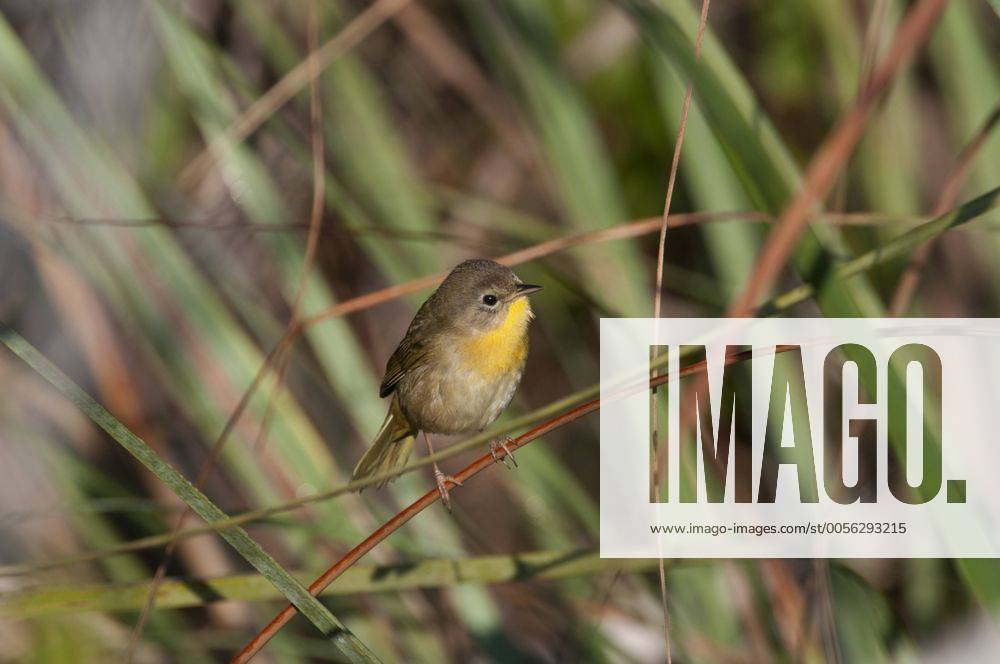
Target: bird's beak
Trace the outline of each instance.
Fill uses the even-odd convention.
[[[529,295],[542,289],[542,286],[538,285],[528,284],[519,284],[516,288],[515,298],[517,298]]]

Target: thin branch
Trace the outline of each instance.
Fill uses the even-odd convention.
[[[319,24],[317,0],[311,0],[309,4],[307,36],[310,56],[307,60],[309,65],[310,123],[310,133],[312,157],[312,171],[313,187],[310,218],[310,225],[304,261],[292,307],[289,329],[297,319],[302,299],[315,258],[318,241],[322,228],[324,211],[325,181],[325,157],[319,84],[321,69],[320,64],[312,55],[319,52],[318,47]]]
[[[633,238],[659,231],[662,225],[662,216],[636,220],[630,223],[553,239],[497,257],[498,262],[512,266],[541,258],[579,246]],[[347,300],[305,318],[302,323],[303,329],[328,319],[350,314],[435,286],[443,279],[446,272],[419,278]],[[760,212],[695,212],[670,215],[669,227],[674,228],[707,222],[735,220],[766,223],[774,220],[770,215]],[[882,215],[878,213],[857,213],[859,214],[819,215],[809,218],[816,220],[824,219],[836,225],[868,225],[880,221],[906,221],[921,222],[928,221],[926,217]]]
[[[307,589],[316,596],[377,545],[421,512],[439,500],[442,494],[435,488],[428,491],[410,505],[399,512],[350,551],[313,582]],[[601,398],[595,398],[571,409],[554,418],[536,426],[507,444],[507,448],[512,452],[547,434],[600,408]],[[294,606],[288,605],[231,660],[235,664],[249,661],[297,612]],[[498,452],[495,458],[492,453],[485,453],[453,476],[456,481],[463,484],[489,467],[503,460],[508,453],[506,449]],[[671,380],[670,374],[666,373],[639,384],[627,387],[614,394],[611,399],[619,398],[654,388]],[[704,360],[682,368],[677,374],[678,378],[703,372],[707,366]],[[729,355],[724,362],[728,365],[750,359],[751,352]],[[774,352],[781,353],[793,348],[779,345]]]
[[[501,435],[557,414],[582,402],[598,393],[598,386],[591,386],[534,411],[449,447],[433,455],[420,457],[399,471],[381,474],[349,483],[329,491],[310,495],[277,505],[247,512],[183,531],[180,537],[191,537],[230,528],[327,499],[353,492],[413,471],[483,444]],[[960,206],[940,217],[908,231],[858,257],[835,268],[831,279],[845,279],[904,254],[930,238],[958,227],[995,208],[1000,200],[1000,187]],[[130,552],[163,545],[170,539],[165,535],[157,535],[58,560],[32,564],[0,566],[0,576],[27,574],[46,569],[96,560],[111,555]],[[811,297],[813,285],[805,285],[793,289],[767,302],[754,312],[757,316],[768,316],[781,312]],[[649,221],[654,225],[650,232],[658,228],[660,218]],[[653,363],[654,368],[662,362],[662,358]]]

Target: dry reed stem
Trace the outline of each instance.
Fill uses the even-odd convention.
[[[506,255],[502,260],[511,266],[583,244],[633,238],[658,231],[662,222],[662,217],[651,217],[615,227],[547,241]],[[273,346],[231,414],[223,430],[212,446],[220,454],[219,441],[228,438],[268,370],[282,358],[304,325],[300,322]],[[330,317],[359,311],[435,285],[442,276],[432,275],[418,279],[416,284],[409,282],[348,300],[334,308],[321,313],[314,322]],[[19,574],[94,560],[105,555],[124,553],[165,545],[171,536],[158,535],[144,538],[108,549],[32,566],[9,565],[0,567],[1,575]],[[674,228],[716,221],[740,221],[757,223],[773,221],[770,216],[759,212],[738,212],[706,213],[679,213],[671,216],[670,227]],[[260,511],[231,517],[230,522],[234,526],[312,502],[344,494],[368,486],[363,482],[355,482],[340,488]],[[838,225],[866,225],[883,221],[921,221],[927,218],[906,216],[895,218],[876,213],[849,213],[834,215],[827,214],[814,218]],[[75,221],[86,224],[143,225],[150,223],[162,223],[169,226],[181,225],[200,226],[210,229],[218,228],[199,221],[177,222],[163,219],[151,220],[122,220],[84,219]],[[180,535],[186,537],[215,532],[216,528],[201,526],[182,531]]]
[[[399,512],[346,554],[313,582],[307,589],[314,595],[318,595],[344,572],[386,538],[428,507],[441,499],[436,486]],[[600,398],[596,398],[568,410],[559,415],[535,426],[506,445],[512,452],[543,436],[600,408]],[[261,650],[265,644],[298,612],[292,605],[288,605],[230,661],[236,663],[246,662]],[[489,453],[483,455],[452,476],[463,484],[487,468],[502,460],[508,452],[500,450],[496,459]],[[670,373],[650,378],[647,382],[627,387],[614,394],[614,399],[657,387],[669,381]],[[678,379],[703,372],[707,362],[701,361],[682,368],[677,375]],[[726,356],[725,365],[741,362],[751,358],[750,351]],[[774,353],[783,353],[795,347],[789,346],[776,346]]]
[[[661,318],[662,288],[668,222],[672,200],[693,92],[692,82],[688,82],[684,94],[678,132],[669,173],[661,224],[659,231],[654,297],[653,317],[657,319]],[[658,412],[656,401],[657,392],[654,388],[650,393],[652,450],[652,491],[658,494],[660,482]],[[669,632],[669,612],[668,608],[665,566],[662,555],[658,558],[658,574],[666,657],[668,664],[672,664],[671,642]],[[711,0],[702,0],[701,10],[694,50],[695,59],[699,59]],[[654,341],[652,355],[654,362],[658,354],[658,342]],[[653,500],[659,496],[650,496]]]
[[[160,454],[169,459],[163,448],[162,437],[145,416],[139,389],[128,369],[128,364],[113,341],[115,333],[97,297],[72,269],[42,243],[36,243],[34,247],[36,259],[47,287],[53,294],[58,310],[76,333],[89,368],[96,379],[99,391],[107,399],[109,408],[124,423],[157,448]],[[187,563],[204,570],[203,562],[226,557],[221,551],[215,550],[218,543],[206,541],[200,544],[188,542],[191,547],[182,553]],[[179,502],[174,494],[152,474],[142,472],[141,479],[158,501],[168,503]],[[137,623],[126,646],[125,662],[133,661],[142,625]],[[214,617],[221,617],[232,626],[232,618],[239,615],[240,611],[227,610],[221,613],[213,610]],[[145,622],[145,615],[140,615],[141,624]]]
[[[285,337],[292,334],[298,324],[302,298],[315,262],[315,257],[322,228],[325,205],[325,149],[323,137],[319,83],[319,64],[314,62],[309,81],[310,103],[310,138],[312,161],[312,194],[309,227],[303,263],[290,310],[289,321],[284,333]],[[279,361],[275,383],[272,389],[254,448],[258,452],[264,443],[277,399],[283,388],[285,374],[290,363],[290,354],[285,354]],[[307,45],[311,54],[318,50],[318,20],[316,0],[310,0],[308,11]]]
[[[579,246],[633,238],[659,231],[662,224],[662,216],[639,219],[622,225],[548,240],[495,258],[497,262],[510,266],[521,264]],[[443,272],[435,275],[429,275],[349,299],[303,319],[301,328],[305,329],[324,320],[354,313],[437,285],[448,274]],[[728,221],[769,222],[774,218],[765,213],[751,211],[717,213],[697,212],[671,215],[669,227],[674,228],[714,221]],[[858,213],[809,216],[813,220],[827,220],[836,225],[867,225],[883,219],[897,219],[876,213]],[[927,220],[922,217],[913,217],[912,220]]]
[[[889,52],[873,74],[870,82],[824,140],[810,161],[800,191],[784,209],[766,240],[742,294],[735,299],[727,312],[728,317],[753,316],[756,303],[762,293],[768,290],[788,261],[809,219],[810,208],[822,201],[829,192],[861,136],[864,128],[875,107],[904,63],[914,54],[918,47],[927,37],[931,28],[943,10],[947,0],[923,0],[908,12],[895,35]],[[692,418],[682,416],[680,436],[684,436],[690,428]],[[691,389],[702,389],[704,379],[699,379]]]
[[[313,265],[321,229],[324,209],[325,177],[325,159],[318,80],[321,69],[317,58],[319,26],[317,0],[311,0],[308,7],[307,26],[307,45],[310,54],[304,62],[308,65],[308,79],[310,99],[310,120],[313,182],[309,229],[305,254],[291,309],[290,318],[283,337],[290,339],[297,328],[300,305]],[[172,531],[161,561],[156,570],[150,585],[146,600],[130,636],[126,659],[127,663],[132,661],[147,619],[155,604],[157,592],[166,574],[166,570],[178,541],[177,536],[192,511],[188,506],[181,514]],[[200,489],[215,467],[230,428],[228,421],[223,434],[215,441],[208,457],[199,471],[195,487]],[[265,431],[274,400],[279,392],[287,363],[285,361],[278,372],[277,381],[261,425],[261,432]],[[244,408],[249,398],[243,398],[240,403]],[[229,420],[234,423],[238,416],[234,416]]]
[[[922,0],[906,16],[896,34],[888,54],[872,74],[869,82],[859,93],[852,108],[844,114],[814,154],[806,170],[800,190],[786,206],[766,239],[743,292],[735,299],[727,313],[728,317],[752,315],[759,297],[769,290],[788,261],[805,229],[812,209],[826,198],[854,150],[872,113],[905,62],[909,60],[926,38],[946,5],[947,0]],[[685,436],[692,424],[692,416],[682,419],[680,435]],[[701,389],[708,379],[700,375],[692,389]]]
[[[315,316],[304,321],[292,319],[283,336],[268,354],[231,414],[222,431],[213,443],[209,456],[195,480],[195,485],[200,487],[216,464],[226,441],[238,422],[269,369],[276,363],[280,362],[300,332],[308,325],[334,315],[342,315],[367,308],[437,284],[445,274],[424,277],[347,301],[323,313],[323,317],[313,321]],[[522,262],[573,246],[591,241],[605,241],[639,235],[650,232],[659,226],[660,218],[654,218],[627,226],[586,234],[587,238],[576,236],[569,238],[559,238],[509,254],[499,260],[508,264]],[[184,520],[189,512],[185,511],[172,531],[164,555],[165,562],[171,556]],[[160,581],[165,574],[165,566],[161,565],[157,571]],[[688,215],[687,224],[704,216]]]
[[[269,117],[290,100],[314,78],[337,58],[353,48],[396,13],[403,9],[412,0],[377,0],[352,19],[341,31],[286,74],[271,88],[258,99],[220,135],[215,138],[180,172],[179,181],[182,188],[191,188],[217,161],[224,152],[244,140],[261,126]]]
[[[162,217],[131,218],[55,217],[39,219],[44,223],[74,224],[82,226],[105,226],[121,228],[141,228],[156,225],[177,229],[192,229],[202,231],[235,231],[267,233],[279,233],[309,231],[309,222],[294,222],[266,224],[237,221],[215,222],[208,219],[173,219]],[[830,211],[810,216],[809,223],[822,223],[839,227],[869,226],[890,223],[909,222],[916,223],[929,220],[928,216],[869,212],[853,212],[841,213]],[[374,226],[357,225],[339,227],[336,231],[356,235],[372,234],[407,240],[448,241],[474,243],[477,239],[446,231],[412,231]],[[772,223],[775,219],[766,213],[755,211],[727,211],[723,212],[698,212],[674,214],[671,218],[671,228],[723,221],[747,223]],[[662,217],[649,217],[624,222],[623,226],[652,223],[656,223],[656,230]],[[332,227],[324,226],[323,233],[330,231]]]
[[[974,160],[992,130],[1000,120],[1000,105],[998,105],[988,117],[982,126],[959,154],[954,168],[941,190],[932,211],[932,215],[939,215],[954,206]],[[918,286],[922,270],[925,266],[934,242],[930,239],[917,249],[904,271],[892,296],[888,314],[891,318],[905,316]]]
[[[221,445],[228,438],[269,368],[288,350],[295,338],[305,327],[329,318],[356,312],[436,285],[444,274],[427,276],[351,299],[291,326],[268,354],[214,444],[207,465],[213,465],[221,452]],[[631,238],[658,231],[662,224],[662,216],[633,221],[626,225],[551,240],[507,254],[499,259],[510,266],[546,256],[575,246]],[[674,215],[670,218],[670,227],[680,227],[714,221],[731,220],[766,222],[772,220],[767,214],[756,212],[731,212],[727,213],[689,213]],[[839,225],[858,225],[872,223],[884,217],[876,213],[857,213],[840,215],[826,215],[821,218]],[[147,224],[150,220],[131,220],[122,222],[129,225]],[[83,223],[103,223],[107,220],[79,220]],[[203,482],[204,470],[196,480],[197,485]],[[201,226],[203,222],[189,222],[190,226]],[[170,540],[175,540],[178,532],[170,534]],[[165,222],[169,226],[182,225],[175,222]]]
[[[842,168],[856,146],[873,111],[904,63],[910,59],[924,41],[949,0],[922,0],[908,12],[896,33],[888,54],[876,69],[869,84],[858,97],[852,108],[844,114],[814,154],[807,168],[800,190],[782,212],[775,226],[767,238],[744,291],[735,301],[729,312],[733,316],[745,315],[752,310],[762,293],[768,291],[786,264],[806,226],[810,210],[825,199]]]
[[[351,314],[437,285],[444,277],[446,272],[419,278],[353,298],[290,325],[283,336],[268,354],[231,414],[219,436],[213,444],[206,467],[214,466],[226,441],[238,422],[269,369],[282,359],[300,333],[309,326],[330,318]],[[556,253],[577,246],[636,237],[660,230],[662,223],[662,217],[654,217],[635,221],[625,225],[554,239],[501,256],[496,260],[507,265],[515,265]],[[678,227],[702,223],[709,220],[722,220],[739,218],[757,221],[768,221],[770,217],[762,213],[751,212],[737,213],[691,213],[675,215],[671,218],[671,227]],[[196,480],[199,486],[205,469]]]
[[[797,661],[805,661],[806,652],[813,644],[816,630],[809,628],[809,614],[812,613],[817,621],[824,621],[825,633],[836,634],[836,626],[826,612],[810,612],[798,586],[785,583],[774,591],[794,596],[781,598],[779,605],[795,605],[803,608],[798,612],[798,617],[787,617],[797,628],[795,635],[785,638],[791,638],[789,652],[797,653]],[[868,14],[862,44],[862,50],[854,99],[857,100],[870,85],[881,43],[880,34],[884,26],[888,8],[888,0],[875,0]],[[837,212],[842,212],[846,206],[848,191],[848,176],[851,160],[849,155],[835,181],[832,206]],[[816,591],[821,596],[830,589],[821,584]],[[763,561],[760,567],[766,572],[771,565]],[[822,600],[830,601],[828,594]],[[839,659],[831,660],[839,663]]]
[[[637,220],[628,224],[556,238],[497,257],[496,261],[509,266],[517,265],[582,245],[632,238],[658,231],[662,222],[662,217],[658,216]],[[437,285],[448,274],[444,272],[425,276],[350,299],[305,318],[300,326],[304,329],[324,320],[357,312]],[[692,213],[673,216],[673,228],[702,222],[709,219],[722,220],[733,218],[748,218],[759,221],[766,221],[771,218],[764,213],[751,212],[747,213]]]

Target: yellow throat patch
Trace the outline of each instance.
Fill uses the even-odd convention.
[[[511,302],[505,320],[495,329],[462,342],[461,354],[467,368],[485,378],[491,378],[508,372],[521,364],[524,360],[527,349],[527,326],[533,316],[527,297],[521,297]]]

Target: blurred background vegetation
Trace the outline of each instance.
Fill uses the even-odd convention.
[[[911,3],[900,0],[720,0],[712,5],[702,60],[691,60],[699,7],[684,0],[612,3],[586,0],[320,1],[312,24],[308,0],[7,0],[0,5],[0,316],[186,477],[193,479],[291,319],[308,318],[360,295],[443,271],[467,257],[491,256],[660,214],[687,79],[697,80],[672,210],[759,214],[674,228],[667,237],[665,316],[720,316],[744,283],[773,216],[787,203],[812,152],[857,96]],[[597,417],[574,422],[518,452],[519,470],[491,469],[454,493],[454,516],[436,506],[419,515],[331,588],[322,602],[384,661],[663,661],[665,654],[655,561],[600,561],[597,546]],[[167,538],[184,506],[175,494],[18,358],[3,349],[0,359],[0,660],[102,662],[125,653]],[[991,561],[908,560],[761,562],[667,563],[673,660],[699,662],[942,660],[984,652],[998,640],[990,615],[1000,604],[1000,566]],[[780,283],[779,292],[811,279],[824,289],[791,315],[884,314],[909,255],[881,262],[863,275],[829,284],[818,269],[876,249],[927,219],[960,154],[1000,104],[1000,18],[995,1],[953,0],[919,52],[895,80],[824,208],[860,223],[816,222]],[[385,413],[376,389],[386,362],[428,289],[309,324],[269,366],[201,489],[229,515],[282,504],[342,486]],[[583,243],[516,267],[524,281],[543,284],[525,379],[501,426],[535,421],[596,391],[599,317],[651,315],[656,232],[622,240]],[[214,532],[181,539],[134,655],[137,661],[210,661],[228,658],[286,601]],[[281,566],[306,582],[432,484],[424,468],[382,489],[319,500],[248,521],[246,529]],[[989,212],[937,240],[908,314],[931,316],[999,316],[1000,214]],[[304,618],[298,618],[265,649],[261,661],[323,661],[338,656]],[[991,133],[978,150],[957,203],[1000,185],[1000,139]],[[312,127],[306,59],[311,24],[327,56],[316,89],[321,123]],[[307,248],[315,195],[322,211],[313,261]],[[286,100],[267,92],[298,66]],[[483,452],[481,446],[446,461],[453,470]]]

